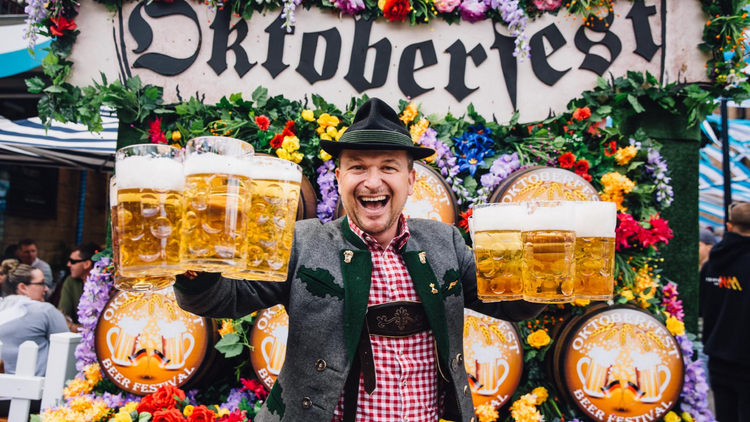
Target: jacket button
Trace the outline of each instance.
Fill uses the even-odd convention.
[[[301,403],[301,407],[304,409],[310,409],[312,406],[312,400],[308,397],[304,397]]]
[[[456,360],[457,360],[459,364],[463,363],[463,357],[461,353],[460,353],[456,356]]]
[[[468,386],[464,386],[463,392],[464,394],[464,396],[468,396],[469,388]]]
[[[315,367],[318,371],[322,371],[326,369],[327,364],[326,363],[323,359],[318,359],[315,365]]]
[[[451,369],[455,372],[459,371],[458,370],[458,363],[457,359],[453,359],[451,362]]]

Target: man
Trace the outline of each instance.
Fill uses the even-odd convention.
[[[91,243],[78,245],[71,253],[67,265],[70,270],[70,275],[63,282],[60,288],[62,289],[58,308],[66,317],[69,326],[72,332],[77,332],[79,327],[78,315],[77,311],[79,302],[83,292],[84,283],[93,267],[93,263],[91,259],[98,251],[98,245]]]
[[[227,280],[214,273],[179,277],[174,289],[181,308],[205,316],[238,318],[256,310],[282,303],[290,316],[286,361],[263,408],[254,420],[261,422],[398,421],[437,422],[439,418],[465,422],[475,421],[463,354],[464,306],[507,320],[522,320],[536,316],[545,307],[520,301],[484,305],[477,299],[474,257],[456,228],[430,220],[403,218],[402,211],[416,179],[412,161],[435,154],[433,150],[415,146],[395,111],[374,97],[359,108],[353,123],[338,142],[321,141],[321,148],[339,160],[336,176],[347,217],[325,224],[316,219],[297,222],[288,279],[282,283]]]
[[[717,421],[750,421],[750,388],[746,381],[750,376],[750,298],[748,292],[750,288],[750,203],[740,203],[732,206],[729,211],[729,217],[724,238],[712,248],[707,262],[702,268],[700,277],[704,299],[703,316],[704,323],[703,332],[704,351],[709,357],[708,367],[710,383],[714,393]]]
[[[700,263],[699,268],[703,268],[702,267],[708,259],[711,250],[714,244],[716,244],[716,238],[711,230],[702,227],[699,231],[699,255]]]
[[[50,265],[46,262],[38,258],[37,246],[34,240],[28,238],[26,239],[22,239],[19,243],[18,256],[22,263],[29,265],[34,268],[40,269],[44,275],[46,285],[50,289],[52,289],[54,282],[52,271]]]

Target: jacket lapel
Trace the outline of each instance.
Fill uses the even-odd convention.
[[[354,358],[363,326],[369,298],[372,274],[372,257],[364,242],[350,229],[347,216],[342,221],[342,232],[347,241],[355,247],[351,249],[342,249],[339,253],[345,293],[344,298],[344,333],[350,365]]]

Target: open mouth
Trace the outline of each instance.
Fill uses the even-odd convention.
[[[383,209],[387,204],[390,199],[390,197],[386,195],[381,195],[377,196],[359,196],[358,200],[362,207],[368,210],[373,211],[377,211]]]

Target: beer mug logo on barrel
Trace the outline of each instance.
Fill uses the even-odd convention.
[[[447,224],[454,224],[456,217],[456,202],[451,191],[447,186],[445,181],[440,175],[427,165],[415,161],[414,166],[416,177],[414,187],[414,194],[408,197],[403,210],[404,215],[408,218],[421,218],[430,219],[443,222]]]
[[[559,168],[554,168],[543,166],[537,166],[515,172],[501,183],[490,197],[488,202],[500,202],[504,203],[527,201],[559,200],[564,201],[600,201],[599,195],[592,185],[580,176],[571,171]]]
[[[464,309],[464,365],[468,375],[475,407],[488,403],[497,409],[508,401],[513,394],[520,381],[523,370],[523,348],[519,338],[517,328],[512,324],[479,313],[469,309]]]
[[[546,303],[568,303],[574,301],[575,263],[574,255],[575,241],[575,212],[574,203],[565,201],[542,201],[524,203],[527,209],[522,236],[524,250],[523,255],[524,300],[531,302]]]
[[[241,270],[224,271],[226,277],[264,281],[285,281],[287,277],[298,205],[300,198],[300,188],[302,177],[302,168],[289,161],[271,157],[257,156],[253,159],[252,176],[252,197],[248,212],[247,257],[246,268]]]
[[[185,206],[183,217],[181,247],[181,263],[186,269],[198,271],[219,272],[234,269],[244,269],[246,264],[247,210],[250,197],[253,148],[250,144],[237,139],[221,137],[199,137],[187,142],[184,166],[185,178],[184,198]]]
[[[682,389],[684,366],[680,349],[676,341],[665,327],[649,313],[635,308],[624,306],[610,307],[603,306],[591,308],[585,314],[566,326],[556,341],[555,376],[560,387],[568,393],[579,408],[597,420],[614,420],[618,418],[631,418],[635,420],[660,420],[678,400]]]
[[[273,385],[283,365],[286,355],[289,325],[289,318],[283,305],[277,305],[259,312],[249,339],[250,345],[253,347],[250,354],[251,363],[258,378],[269,391]]]
[[[523,279],[522,268],[523,246],[521,235],[521,226],[526,215],[526,207],[522,204],[483,204],[475,206],[471,220],[470,231],[473,242],[477,276],[477,297],[484,302],[490,302],[508,300],[517,300],[523,298]]]
[[[114,287],[119,290],[134,291],[153,291],[162,289],[170,286],[176,281],[174,276],[127,277],[121,275],[120,271],[119,252],[120,249],[118,221],[116,176],[112,176],[110,180],[110,206],[111,228],[111,238],[113,253],[113,260],[115,265],[114,282]]]
[[[180,231],[182,215],[182,196],[184,181],[182,162],[182,153],[180,149],[164,145],[149,144],[131,146],[120,149],[117,153],[115,166],[117,175],[117,218],[119,242],[119,253],[120,273],[127,277],[170,276],[184,272],[180,265],[179,253],[180,249]]]
[[[614,284],[615,232],[617,218],[616,204],[611,202],[575,202],[575,228],[576,232],[575,251],[575,265],[576,273],[575,294],[576,298],[595,300],[612,300]]]
[[[159,385],[169,383],[179,387],[189,381],[203,362],[208,348],[213,346],[213,325],[209,319],[205,319],[178,308],[171,287],[153,293],[120,291],[113,296],[102,311],[95,332],[95,347],[97,358],[104,372],[118,387],[135,394],[145,395],[155,391]]]

